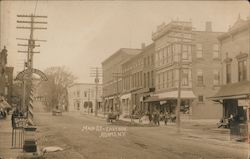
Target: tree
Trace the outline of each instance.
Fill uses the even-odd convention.
[[[72,84],[73,84],[76,79],[76,77],[65,67],[50,67],[44,70],[44,72],[49,80],[44,82],[44,81],[39,83],[37,87],[38,94],[39,96],[43,96],[45,99],[44,103],[46,107],[47,111],[51,111],[53,109],[62,109],[67,110],[68,106],[68,96],[67,87]]]

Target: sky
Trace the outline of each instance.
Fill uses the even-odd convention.
[[[40,47],[34,49],[41,52],[34,55],[34,67],[38,69],[43,70],[52,66],[65,66],[78,78],[77,82],[84,82],[93,83],[94,79],[90,75],[90,67],[101,67],[101,62],[121,48],[141,48],[142,43],[149,45],[152,41],[152,32],[156,31],[157,26],[163,23],[167,24],[172,20],[178,20],[191,21],[195,30],[204,30],[206,21],[211,21],[213,26],[213,31],[226,32],[231,24],[231,27],[240,14],[242,19],[246,19],[250,14],[250,9],[248,1],[151,1],[71,1],[58,1],[39,0],[29,1],[2,1],[1,8],[1,18],[0,47],[6,46],[8,51],[8,66],[14,66],[15,74],[23,70],[23,62],[26,58],[25,54],[16,52],[27,48],[16,45],[19,43],[24,43],[25,41],[16,40],[16,38],[29,38],[29,32],[24,30],[16,29],[16,26],[25,26],[16,23],[17,20],[28,20],[23,18],[17,18],[16,14],[26,14],[47,15],[48,19],[36,19],[39,21],[48,21],[47,30],[38,30],[34,32],[35,39],[44,39],[48,42],[39,42]]]

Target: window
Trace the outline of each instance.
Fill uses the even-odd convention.
[[[187,69],[183,69],[182,72],[182,86],[188,86],[189,84],[189,76],[188,73],[189,75],[189,70]]]
[[[199,85],[203,85],[203,71],[202,70],[198,70],[197,73],[197,84]]]
[[[159,65],[162,65],[163,60],[162,62],[162,57],[163,55],[162,56],[163,52],[162,48],[159,52],[159,62],[158,60]]]
[[[173,56],[172,45],[169,45],[168,48],[168,60],[170,64],[173,60]]]
[[[203,103],[204,101],[204,97],[201,95],[199,95],[198,98],[198,102],[199,102]]]
[[[203,56],[203,51],[202,44],[196,44],[196,57],[198,58],[202,58]]]
[[[158,74],[158,89],[160,89],[160,74]]]
[[[173,70],[169,70],[168,74],[169,82],[169,87],[173,87]]]
[[[150,60],[151,62],[149,55],[147,58],[147,66],[150,66]]]
[[[166,86],[167,88],[170,87],[170,75],[169,71],[170,73],[169,69],[167,72],[166,70],[166,80],[167,78]]]
[[[144,88],[146,88],[146,73],[144,73]]]
[[[214,44],[213,47],[213,57],[214,59],[219,58],[219,45],[218,44]]]
[[[163,81],[163,88],[165,88],[165,72],[161,73],[164,75],[162,75]]]
[[[188,60],[191,53],[191,46],[189,45],[183,45],[182,59],[187,60]]]
[[[152,53],[151,58],[151,65],[154,65],[154,57]]]
[[[213,79],[213,84],[215,85],[219,85],[220,75],[219,76],[219,71],[218,70],[214,70],[213,73],[214,78]]]
[[[246,80],[247,68],[246,64],[247,66],[246,59],[245,59],[243,60],[238,61],[238,79],[239,81],[243,81]]]
[[[4,95],[8,95],[8,87],[5,87],[4,90]]]
[[[88,92],[84,91],[84,97],[87,97],[87,93]]]
[[[165,62],[165,51],[166,51],[164,47],[162,50],[162,63],[164,66]]]
[[[77,97],[80,97],[80,91],[77,91]]]
[[[151,87],[150,86],[150,72],[148,72],[147,75],[147,88]]]
[[[227,63],[226,66],[226,83],[231,83],[231,63]]]
[[[151,85],[153,88],[154,84],[154,74],[152,70],[151,72]]]
[[[165,47],[165,53],[166,63],[169,63],[170,62],[168,50],[168,47]]]

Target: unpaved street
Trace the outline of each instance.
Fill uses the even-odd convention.
[[[92,116],[75,114],[63,114],[63,116],[53,116],[49,113],[40,113],[36,115],[36,122],[38,126],[38,130],[39,146],[60,146],[66,150],[63,151],[46,154],[46,158],[75,159],[81,158],[92,159],[232,159],[243,159],[247,158],[247,150],[245,144],[228,141],[222,141],[214,138],[203,132],[196,130],[192,131],[182,130],[180,134],[176,134],[176,131],[173,126],[149,127],[124,127],[121,129],[116,125],[107,124],[105,120],[100,118],[96,118]],[[123,133],[118,134],[110,133],[103,133],[106,129],[109,132],[115,132],[122,130]],[[99,130],[98,128],[103,128],[103,130]],[[100,136],[104,134],[105,136]]]

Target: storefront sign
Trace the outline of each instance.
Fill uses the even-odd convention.
[[[250,103],[249,99],[239,99],[238,102],[238,106],[250,107],[249,106],[249,101]]]

